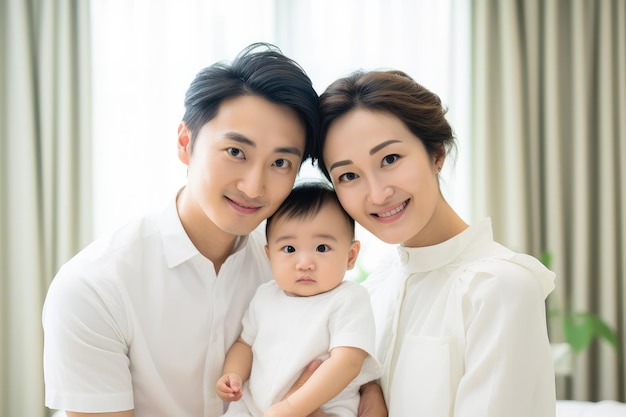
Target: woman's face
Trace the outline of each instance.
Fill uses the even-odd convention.
[[[443,158],[435,162],[428,154],[421,140],[417,137],[396,117],[389,113],[356,108],[334,121],[329,128],[324,146],[323,157],[342,205],[355,220],[380,239],[388,243],[403,243],[408,246],[423,246],[431,244],[436,228],[432,219],[442,198],[439,189],[437,174],[443,162]]]

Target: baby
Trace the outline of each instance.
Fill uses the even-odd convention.
[[[243,332],[228,352],[223,373],[217,384],[217,393],[223,400],[231,403],[225,416],[306,416],[318,408],[328,414],[339,416],[356,416],[360,398],[359,386],[380,376],[379,365],[373,357],[375,325],[368,293],[361,285],[343,279],[346,271],[354,267],[361,243],[354,240],[355,222],[342,208],[333,189],[321,183],[306,183],[295,187],[276,213],[267,220],[266,228],[267,244],[265,248],[275,279],[259,287],[243,319]],[[287,393],[307,365],[316,359],[323,359],[322,363],[302,387],[285,399]]]

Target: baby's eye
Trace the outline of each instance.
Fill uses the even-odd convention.
[[[316,249],[317,252],[326,252],[330,250],[329,246],[325,244],[321,244],[317,246]]]
[[[228,154],[236,158],[243,159],[245,159],[245,155],[242,150],[238,149],[239,148],[229,147],[231,148],[227,148],[227,150]]]
[[[294,247],[290,245],[287,245],[282,248],[283,253],[284,252],[287,253],[291,253],[295,252],[295,248]]]
[[[341,182],[349,182],[354,180],[358,178],[358,175],[354,173],[350,172],[346,173],[345,173],[339,176],[338,179]]]
[[[288,168],[291,166],[291,162],[287,159],[278,159],[272,164],[275,166],[279,168]]]
[[[385,166],[390,165],[397,161],[399,159],[399,155],[397,154],[392,154],[385,156],[382,161],[382,165]]]

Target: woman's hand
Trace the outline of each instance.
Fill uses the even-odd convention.
[[[361,396],[358,411],[358,417],[388,417],[388,412],[380,385],[374,381],[363,385],[360,390]],[[322,360],[316,360],[310,363],[282,400],[287,398],[304,385],[304,384],[321,364]],[[319,409],[309,415],[308,417],[331,417]]]
[[[284,397],[283,400],[287,398],[304,385],[304,384],[322,363],[322,361],[318,359],[311,362],[305,369],[301,375]],[[308,415],[308,417],[330,417],[319,409]]]
[[[359,404],[358,413],[358,417],[388,417],[388,411],[384,399],[380,385],[374,381],[361,386],[361,399]]]

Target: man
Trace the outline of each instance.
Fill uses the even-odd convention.
[[[148,416],[220,416],[225,407],[213,389],[222,371],[225,353],[241,332],[241,317],[257,287],[272,277],[263,249],[264,237],[254,229],[279,206],[292,188],[301,163],[313,154],[318,138],[317,95],[303,69],[271,46],[254,44],[244,50],[231,64],[217,63],[201,71],[192,82],[185,97],[186,111],[178,130],[178,158],[188,166],[187,184],[159,215],[148,216],[87,247],[61,268],[49,289],[43,311],[46,406],[66,410],[67,415]]]

